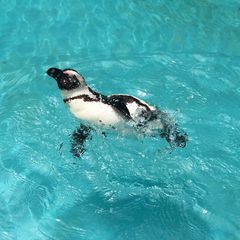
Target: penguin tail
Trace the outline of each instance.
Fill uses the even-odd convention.
[[[177,124],[173,125],[175,126],[170,125],[165,127],[164,131],[163,129],[160,135],[161,137],[166,139],[170,146],[174,148],[177,147],[179,147],[184,148],[186,145],[188,141],[188,135],[186,132],[179,128]]]

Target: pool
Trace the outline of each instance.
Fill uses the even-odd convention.
[[[0,6],[1,12],[0,23],[0,79],[0,204],[0,239],[41,240],[87,239],[92,240],[194,239],[233,240],[240,239],[240,145],[239,141],[240,131],[239,109],[240,95],[240,44],[240,0],[179,1],[155,0],[142,1],[128,0],[50,1],[2,0]],[[106,137],[96,133],[86,144],[86,151],[81,159],[74,158],[70,152],[70,135],[81,123],[71,115],[63,103],[56,83],[44,73],[51,66],[63,68],[74,68],[83,74],[91,87],[105,94],[122,93],[134,95],[170,113],[190,136],[186,148],[178,148],[170,153],[166,142],[160,139],[125,137],[110,132]]]

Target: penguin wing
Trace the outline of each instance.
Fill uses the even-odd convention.
[[[151,114],[156,111],[156,109],[145,102],[135,97],[129,95],[119,94],[114,94],[116,95],[111,95],[107,97],[109,104],[110,104],[117,110],[124,115],[127,119],[137,121],[139,121],[135,118],[138,116],[143,117],[147,115]]]
[[[125,99],[120,96],[122,95],[112,95],[107,97],[107,103],[109,104],[120,113],[128,120],[133,120],[129,111],[128,107],[127,107]]]

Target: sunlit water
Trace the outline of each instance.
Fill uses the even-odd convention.
[[[0,239],[39,240],[87,239],[91,240],[190,239],[240,240],[240,165],[239,161],[240,147],[239,139],[240,135],[239,105],[240,101],[240,0],[174,1],[161,0],[133,1],[122,0],[110,1],[58,1],[0,0],[0,94]],[[51,66],[63,68],[75,68],[84,75],[91,87],[105,94],[126,93],[140,98],[170,113],[188,134],[190,141],[185,149],[177,149],[170,153],[164,140],[147,138],[141,139],[130,138],[111,133],[106,137],[95,132],[86,144],[87,150],[81,159],[75,159],[70,152],[70,135],[80,124],[65,108],[56,83],[44,73]]]

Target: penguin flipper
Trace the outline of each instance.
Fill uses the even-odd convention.
[[[128,120],[132,120],[132,118],[128,109],[126,105],[126,102],[118,95],[110,95],[112,96],[108,96],[107,99],[108,104],[110,105],[120,113]]]
[[[89,138],[90,138],[90,133],[92,129],[91,128],[86,126],[82,124],[81,124],[79,128],[72,133],[71,140],[71,148],[70,152],[76,157],[81,157],[86,150],[85,146],[84,145],[85,141]]]

